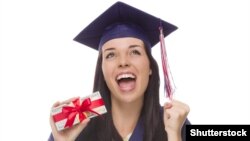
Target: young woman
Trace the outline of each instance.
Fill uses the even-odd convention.
[[[108,112],[102,116],[84,120],[79,124],[71,128],[61,131],[56,130],[52,117],[50,120],[52,130],[52,134],[49,140],[62,141],[127,141],[181,141],[185,140],[185,125],[190,124],[187,118],[189,111],[189,107],[185,104],[177,100],[173,100],[162,107],[159,102],[159,94],[160,80],[158,66],[151,53],[151,47],[158,43],[159,39],[156,26],[159,27],[159,19],[121,2],[117,2],[81,32],[75,39],[75,40],[99,51],[99,56],[97,61],[94,86],[93,91],[99,91],[103,98]],[[166,22],[161,20],[161,25],[165,30],[165,36],[169,34],[177,28]],[[67,103],[75,99],[73,98],[61,103],[55,103],[54,107],[63,103]],[[149,32],[149,27],[157,31]],[[150,26],[147,25],[149,21]]]

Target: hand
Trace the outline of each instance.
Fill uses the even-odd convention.
[[[80,133],[87,125],[90,120],[89,118],[84,119],[82,122],[76,125],[73,125],[75,126],[61,131],[57,131],[54,121],[52,116],[50,116],[50,125],[52,130],[52,134],[54,138],[55,141],[73,141],[77,138]],[[61,102],[57,102],[52,106],[55,107],[56,107],[62,104],[67,104],[76,99],[78,98],[76,97],[74,98],[72,98],[60,103]]]
[[[164,119],[165,131],[167,132],[169,141],[172,140],[181,140],[181,130],[184,123],[190,110],[188,105],[185,104],[181,102],[176,100],[171,100],[173,101],[164,104]]]

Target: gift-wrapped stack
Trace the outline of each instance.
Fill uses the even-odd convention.
[[[74,100],[68,104],[64,104],[57,107],[52,108],[51,113],[58,131],[60,131],[73,126],[79,123],[83,120],[87,118],[92,118],[97,116],[101,116],[103,114],[107,113],[107,109],[106,108],[103,100],[99,92],[98,91],[86,97],[80,98]]]

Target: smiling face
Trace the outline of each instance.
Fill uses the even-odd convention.
[[[102,47],[102,67],[104,78],[107,84],[107,85],[111,92],[111,97],[115,100],[121,102],[127,103],[131,102],[142,101],[143,99],[144,93],[147,87],[149,79],[151,72],[149,60],[145,50],[144,44],[141,40],[136,38],[127,37],[125,38],[119,38],[110,40],[105,43]]]

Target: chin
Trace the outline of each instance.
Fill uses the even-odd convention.
[[[134,92],[128,92],[124,93],[121,93],[120,97],[120,101],[125,103],[129,103],[140,102],[143,98],[143,97],[138,95],[138,93]]]

